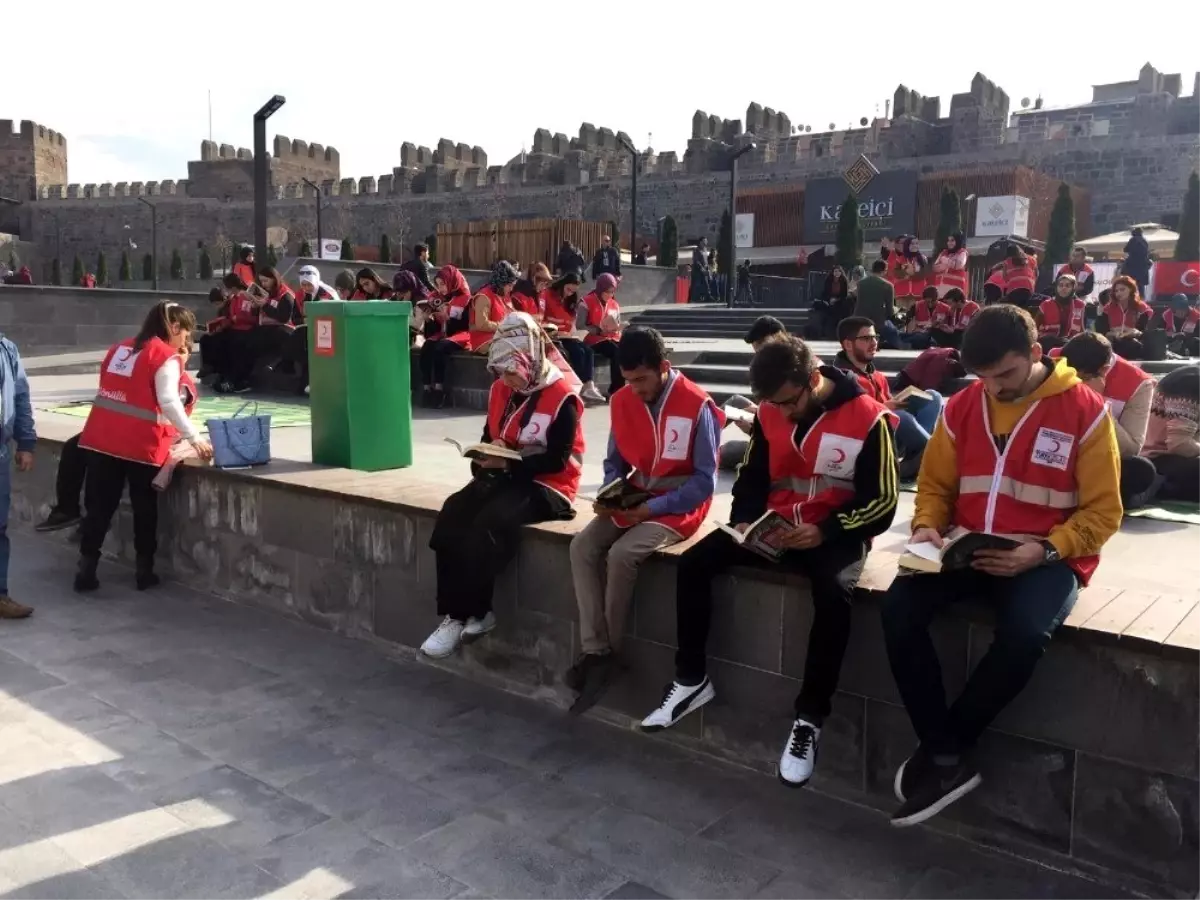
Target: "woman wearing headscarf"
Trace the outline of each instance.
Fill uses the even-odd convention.
[[[419,279],[416,273],[410,270],[400,270],[393,277],[393,293],[391,301],[409,301],[414,305],[410,322],[410,346],[417,345],[417,337],[422,337],[429,312],[429,293]]]
[[[610,382],[608,398],[625,384],[618,361],[617,347],[621,337],[621,309],[615,298],[618,281],[612,273],[604,273],[597,277],[594,290],[584,298],[587,334],[583,341],[590,346],[595,354],[607,358],[610,365]]]
[[[388,300],[392,298],[393,289],[370,267],[364,267],[356,274],[356,288],[349,299],[357,301]]]
[[[307,342],[307,327],[305,323],[305,306],[310,303],[341,299],[338,290],[333,286],[323,282],[319,271],[315,266],[305,265],[298,270],[301,293],[295,296],[297,311],[295,316],[296,326],[290,338],[284,357],[291,361],[296,372],[299,377],[296,388],[298,393],[306,393],[309,385],[309,372]]]
[[[958,232],[947,237],[945,246],[938,254],[932,266],[933,277],[932,282],[937,289],[939,299],[944,298],[949,290],[956,288],[965,295],[969,292],[968,270],[969,257],[963,233]]]
[[[513,311],[512,290],[519,278],[516,267],[506,260],[499,260],[493,265],[489,281],[473,298],[471,305],[468,348],[474,352],[480,352],[486,349],[504,318]]]
[[[925,271],[928,265],[927,258],[921,253],[917,239],[910,236],[902,236],[896,240],[887,257],[888,267],[888,279],[893,283],[896,301],[909,297],[921,298],[925,285]]]
[[[422,404],[436,409],[444,406],[446,397],[445,386],[447,358],[455,353],[469,346],[468,319],[471,293],[465,278],[457,267],[446,264],[434,276],[434,295],[429,298],[424,331],[425,343],[420,350],[419,359],[423,382]]]
[[[544,263],[537,262],[530,265],[527,277],[517,281],[512,291],[512,301],[514,309],[527,313],[537,321],[542,321],[545,315],[543,293],[550,285],[552,281],[549,270]]]
[[[232,267],[232,272],[247,286],[255,283],[256,279],[255,256],[255,249],[250,246],[242,246],[239,251],[239,259]]]
[[[594,350],[576,335],[578,315],[581,299],[579,292],[582,279],[576,272],[568,272],[552,283],[541,293],[545,324],[554,328],[554,342],[582,383],[581,398],[588,403],[604,403],[606,398],[597,389],[594,382]]]
[[[525,313],[512,312],[503,319],[488,345],[488,368],[496,378],[490,389],[487,416],[480,443],[499,445],[521,453],[519,461],[485,456],[472,463],[472,480],[461,490],[447,498],[435,523],[429,544],[436,558],[437,612],[444,620],[422,645],[421,652],[435,659],[451,655],[462,642],[476,640],[495,628],[496,621],[491,604],[495,579],[514,557],[520,526],[534,522],[571,518],[580,480],[585,447],[582,426],[582,403],[560,370],[547,359],[548,340],[535,321]]]

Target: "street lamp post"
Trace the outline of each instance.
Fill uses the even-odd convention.
[[[726,305],[731,307],[734,299],[733,290],[733,283],[736,277],[737,269],[736,207],[737,191],[737,171],[739,158],[756,149],[756,143],[750,142],[733,152],[730,158],[730,201],[729,210],[731,233],[730,259],[728,267],[729,275],[726,282]]]
[[[621,142],[624,147],[632,156],[631,214],[630,241],[630,258],[632,263],[634,255],[637,251],[637,180],[640,157],[638,152],[631,142],[622,139]]]
[[[255,113],[253,118],[254,134],[254,222],[255,251],[259,258],[265,258],[267,243],[267,224],[268,220],[267,197],[270,169],[270,160],[267,152],[266,137],[266,121],[287,102],[282,95],[275,95]]]
[[[322,197],[321,188],[314,182],[306,178],[302,177],[302,181],[309,186],[314,189],[316,200],[316,233],[318,245],[316,254],[318,259],[323,258],[323,253],[322,212]]]
[[[157,258],[158,243],[157,240],[157,216],[156,205],[150,202],[143,197],[138,197],[138,201],[150,208],[152,217],[152,248],[151,252],[152,258],[152,284],[153,290],[157,291],[159,287],[159,268]]]

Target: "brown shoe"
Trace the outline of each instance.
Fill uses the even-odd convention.
[[[21,619],[29,617],[34,611],[32,607],[25,606],[17,602],[5,595],[0,595],[0,619]]]

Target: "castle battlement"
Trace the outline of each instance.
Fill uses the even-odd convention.
[[[65,150],[66,146],[66,139],[64,135],[54,130],[28,120],[21,120],[17,126],[12,120],[0,119],[0,143],[7,142],[35,142]]]
[[[333,147],[327,147],[318,143],[308,143],[300,139],[292,140],[282,135],[278,135],[274,138],[273,149],[273,157],[281,162],[298,162],[306,164],[317,163],[326,163],[336,166],[340,166],[340,157],[338,151]]]

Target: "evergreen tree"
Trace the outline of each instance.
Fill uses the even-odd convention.
[[[1069,187],[1066,183],[1060,183],[1056,199],[1051,211],[1044,254],[1044,261],[1047,265],[1040,267],[1047,285],[1052,277],[1054,264],[1068,262],[1074,244],[1075,236],[1075,217],[1074,206]]]
[[[731,219],[728,209],[722,213],[719,228],[717,254],[718,274],[728,277],[730,273],[729,264],[732,259],[733,239],[733,232]]]
[[[608,226],[609,234],[612,240],[613,245],[615,246],[619,245],[620,234],[619,227],[616,221],[610,219]]]
[[[1194,171],[1189,178],[1187,190],[1185,194],[1179,227],[1179,236],[1174,253],[1174,259],[1181,261],[1200,261],[1200,176]]]
[[[128,251],[123,249],[119,269],[118,280],[121,282],[128,282],[132,280],[132,266]]]
[[[353,248],[348,237],[345,237],[342,242],[340,257],[341,260],[354,260],[354,255]]]
[[[437,234],[433,233],[426,237],[424,243],[426,243],[429,248],[429,255],[428,253],[429,262],[433,265],[437,265]]]
[[[109,276],[105,252],[99,251],[97,259],[96,272],[97,286],[105,286],[108,284]]]
[[[849,194],[842,205],[838,221],[835,241],[836,247],[836,262],[846,269],[862,264],[863,232],[860,222],[858,201],[853,194]]]
[[[304,257],[312,257],[313,255],[312,248],[310,243],[307,239],[301,242],[299,250],[299,256]]]
[[[210,253],[205,245],[201,244],[198,259],[198,273],[200,278],[207,280],[213,278],[214,274]]]
[[[62,286],[62,270],[61,263],[58,257],[56,257],[52,260],[51,273],[51,284],[58,286]]]
[[[10,244],[8,259],[8,267],[14,271],[18,269],[20,261],[14,249]]]
[[[657,264],[661,267],[675,267],[678,263],[678,232],[676,223],[673,217],[668,215],[662,221],[659,239],[659,248],[657,258]]]
[[[934,258],[945,248],[947,238],[964,230],[962,225],[960,201],[957,191],[947,186],[943,188],[940,200],[939,218],[933,251]]]
[[[278,258],[276,249],[273,244],[268,244],[265,260],[265,265],[273,268],[278,265]]]
[[[170,265],[170,277],[176,280],[180,280],[184,278],[184,265],[182,256],[178,248],[172,250]]]
[[[142,280],[147,281],[152,281],[154,277],[154,260],[152,254],[146,253],[143,258],[142,265]]]
[[[381,236],[379,248],[380,262],[389,263],[393,261],[392,250],[389,237],[385,232]]]
[[[76,254],[74,258],[72,272],[72,286],[81,286],[85,273],[84,267],[81,258]]]

